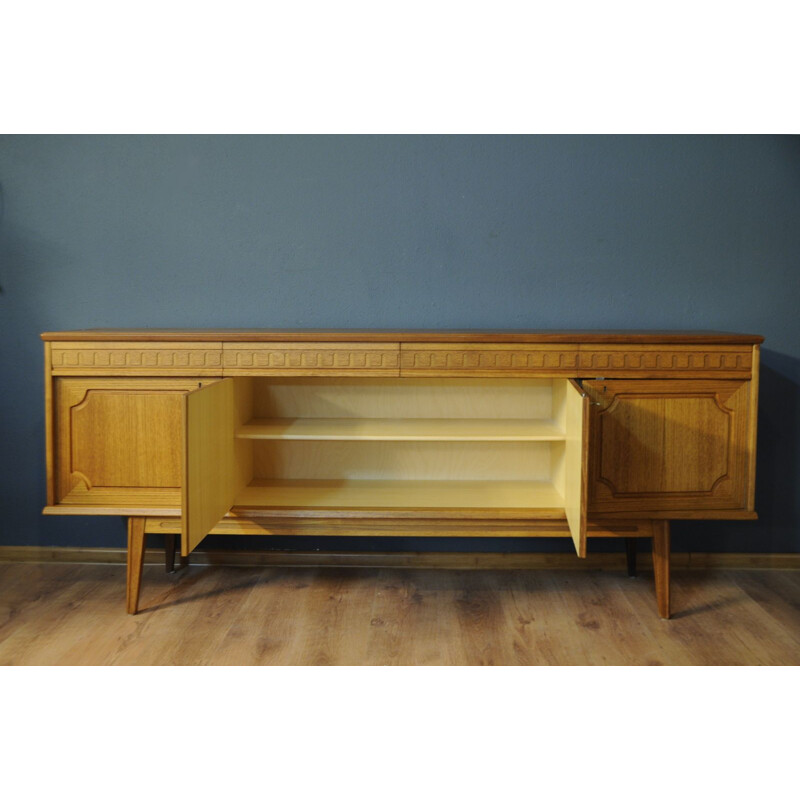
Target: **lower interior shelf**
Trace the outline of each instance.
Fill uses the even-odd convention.
[[[258,508],[385,508],[398,509],[475,508],[564,509],[564,498],[550,481],[451,480],[255,480],[237,495],[234,506],[245,509]]]

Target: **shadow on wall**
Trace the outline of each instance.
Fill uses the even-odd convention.
[[[673,550],[706,552],[798,552],[798,526],[800,522],[800,468],[798,464],[800,401],[800,360],[763,348],[760,372],[755,509],[759,516],[758,521],[677,521],[673,523]]]
[[[3,255],[3,228],[5,204],[4,189],[2,182],[0,182],[0,295],[3,291],[5,259]]]
[[[765,349],[762,357],[770,366],[762,365],[760,373],[756,506],[762,525],[774,537],[781,540],[782,549],[789,549],[791,534],[797,530],[800,519],[800,473],[798,466],[800,399],[800,360]],[[772,549],[764,545],[763,550]]]

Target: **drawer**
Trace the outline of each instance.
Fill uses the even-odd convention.
[[[623,378],[680,378],[707,377],[710,373],[719,378],[750,378],[753,362],[753,345],[674,345],[657,347],[607,344],[560,344],[402,343],[400,354],[400,369],[403,376],[431,377],[455,375],[483,377],[496,376],[520,377],[530,372],[542,377],[595,378],[599,376]]]
[[[85,375],[108,376],[220,376],[222,367],[222,345],[218,342],[188,342],[170,343],[148,342],[52,342],[50,346],[52,374],[56,376]]]
[[[325,375],[334,376],[399,376],[399,343],[393,343],[228,343],[222,345],[224,376],[242,375],[303,376]]]

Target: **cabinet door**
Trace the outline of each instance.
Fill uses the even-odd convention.
[[[181,485],[181,553],[186,556],[197,546],[230,509],[240,488],[234,433],[235,424],[234,405],[234,379],[228,378],[185,395],[182,399],[183,429],[183,479]]]
[[[182,403],[183,395],[210,380],[151,378],[70,378],[54,379],[53,500],[65,512],[75,506],[90,506],[93,513],[126,514],[145,514],[180,507]]]
[[[590,512],[673,512],[696,516],[713,516],[712,510],[747,509],[749,465],[754,450],[749,433],[751,401],[749,381],[722,380],[708,381],[609,380],[605,381],[587,381],[583,384],[593,401],[593,428],[590,464]]]
[[[588,456],[590,437],[590,402],[588,396],[574,380],[568,380],[565,401],[566,424],[564,496],[566,516],[578,557],[586,557],[586,532],[588,497]]]

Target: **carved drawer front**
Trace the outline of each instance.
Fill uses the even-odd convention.
[[[399,343],[376,344],[358,343],[230,343],[224,342],[223,347],[224,376],[245,375],[301,376],[325,375],[354,376],[399,376]]]
[[[180,491],[182,471],[182,396],[204,382],[198,380],[85,378],[58,378],[55,382],[55,497],[58,504],[106,506],[112,514],[115,508],[169,507],[180,508]]]
[[[184,342],[173,343],[153,342],[53,342],[51,346],[52,371],[53,375],[179,375],[220,376],[222,369],[222,343]]]
[[[750,495],[748,483],[749,468],[754,455],[750,434],[750,382],[736,381],[621,381],[584,381],[583,385],[593,401],[592,439],[590,449],[590,512],[635,511],[701,511],[705,509],[746,509]]]
[[[455,373],[472,376],[515,375],[529,371],[545,376],[560,376],[594,378],[600,375],[618,377],[701,377],[709,373],[722,378],[749,378],[752,367],[752,346],[711,346],[683,345],[669,346],[593,345],[457,344],[430,343],[426,344],[403,344],[401,348],[401,374],[430,377]]]

